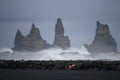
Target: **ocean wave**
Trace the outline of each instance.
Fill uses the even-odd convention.
[[[15,52],[11,50],[13,49],[8,48],[4,48],[0,49],[0,53],[1,53],[0,56],[0,59],[11,60],[11,59],[16,60],[23,60],[21,59],[28,60],[120,60],[120,54],[114,53],[106,53],[92,54],[88,52],[86,48],[82,47],[80,48],[72,48],[65,50],[63,50],[59,48],[54,48],[46,49],[41,51],[33,52]],[[1,55],[2,54],[4,54],[5,52],[9,53],[4,55],[5,56]]]
[[[1,48],[0,51],[0,53],[13,53],[13,50],[9,48]]]

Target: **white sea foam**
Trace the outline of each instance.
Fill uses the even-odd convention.
[[[0,51],[0,53],[6,53],[4,52],[13,53],[13,50],[9,48],[1,48]]]
[[[103,53],[95,54],[91,54],[83,47],[81,48],[72,48],[65,50],[60,49],[58,48],[54,48],[46,49],[41,51],[33,52],[14,52],[10,49],[8,48],[4,48],[0,49],[0,59],[4,59],[11,60],[9,59],[20,60],[22,59],[27,60],[120,60],[120,54],[118,53]],[[5,54],[6,51],[8,54]],[[6,55],[3,55],[4,54]]]

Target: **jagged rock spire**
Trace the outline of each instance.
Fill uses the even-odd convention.
[[[38,28],[36,28],[35,24],[32,24],[32,26],[30,32],[28,36],[34,39],[39,39],[43,40],[40,34],[40,32]]]
[[[19,31],[21,30],[17,30],[14,42],[14,46],[17,50],[18,49],[21,47],[21,42],[20,44],[22,37],[23,37],[21,32]]]
[[[63,24],[61,18],[58,18],[57,21],[55,29],[55,34],[56,32],[55,36],[57,37],[57,35],[62,36],[64,36],[64,29]]]
[[[20,30],[17,30],[16,35],[16,37],[22,37],[22,34]]]
[[[27,36],[22,36],[22,34],[19,30],[17,31],[15,40],[14,47],[13,49],[16,50],[28,50],[26,51],[41,50],[46,49],[54,46],[55,47],[59,47],[63,49],[66,49],[70,47],[70,41],[68,37],[69,36],[64,36],[64,28],[62,22],[63,21],[59,18],[58,17],[57,22],[55,26],[55,37],[53,45],[49,45],[46,41],[47,40],[43,40],[40,34],[40,32],[38,28],[36,28],[35,24],[32,24],[32,26],[30,32]]]
[[[96,23],[97,29],[96,30],[96,34],[110,34],[109,26],[106,24],[101,24],[98,20]]]
[[[104,53],[117,52],[117,47],[115,39],[114,39],[110,33],[109,26],[106,24],[101,24],[98,20],[96,23],[97,29],[96,30],[96,34],[94,39],[92,43],[93,44],[87,45],[85,45],[85,46],[89,52],[94,53]]]
[[[14,48],[12,49],[20,51],[18,50],[22,51],[20,50],[31,51],[40,50],[45,49],[50,47],[50,45],[46,43],[46,40],[43,40],[40,34],[40,32],[38,28],[37,29],[33,23],[30,31],[30,33],[26,36],[22,36],[21,32],[18,30],[16,34],[14,45]]]
[[[69,48],[70,46],[70,41],[68,37],[69,36],[64,36],[64,29],[63,25],[62,20],[63,19],[59,18],[58,17],[57,22],[55,26],[55,37],[54,41],[53,46],[59,47],[63,49]]]

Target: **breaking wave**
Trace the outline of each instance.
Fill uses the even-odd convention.
[[[9,48],[1,48],[0,51],[0,53],[6,53],[4,52],[8,53],[6,52],[10,53],[13,53],[13,50]]]
[[[72,48],[65,50],[60,49],[58,48],[54,48],[46,49],[41,51],[33,52],[13,52],[12,49],[8,48],[4,48],[0,49],[0,59],[11,60],[11,59],[16,60],[23,60],[21,59],[26,60],[120,60],[120,54],[114,53],[105,53],[95,54],[91,54],[86,50],[87,49],[83,47],[81,48]]]

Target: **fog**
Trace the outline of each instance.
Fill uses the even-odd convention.
[[[120,51],[120,33],[119,35],[120,29],[120,0],[49,0],[10,0],[12,1],[4,0],[0,0],[0,48],[8,47],[11,48],[14,46],[14,40],[17,29],[20,29],[23,34],[25,35],[29,33],[31,26],[32,23],[35,23],[36,27],[38,27],[43,38],[44,39],[49,43],[52,44],[54,39],[54,31],[56,20],[58,17],[62,18],[63,24],[65,29],[65,33],[68,37],[69,36],[71,42],[71,46],[74,47],[80,48],[84,44],[91,44],[93,39],[94,39],[96,26],[96,21],[100,20],[99,21],[104,24],[108,24],[109,25],[112,36],[114,37],[116,41],[118,46],[118,50]]]
[[[55,60],[59,59],[60,60],[71,60],[84,59],[82,60],[88,59],[93,60],[98,59],[102,59],[119,60],[119,54],[110,53],[108,54],[103,53],[94,55],[88,53],[86,49],[82,47],[85,44],[91,44],[95,36],[96,25],[96,21],[99,21],[104,24],[108,24],[110,29],[111,34],[116,41],[119,53],[120,51],[120,8],[120,0],[0,0],[0,59],[26,59],[51,60],[49,59]],[[53,44],[55,32],[54,31],[57,18],[61,18],[63,22],[63,24],[65,31],[65,35],[69,36],[69,37],[71,44],[71,48],[68,50],[62,51],[64,50],[58,49],[51,49],[35,52],[13,52],[10,48],[14,48],[14,41],[16,32],[19,28],[23,35],[27,35],[28,34],[33,23],[35,24],[37,28],[39,28],[41,36],[42,36],[44,40],[46,40],[49,44]],[[65,53],[67,54],[60,54],[62,53],[66,52]],[[5,53],[6,51],[10,53]]]

